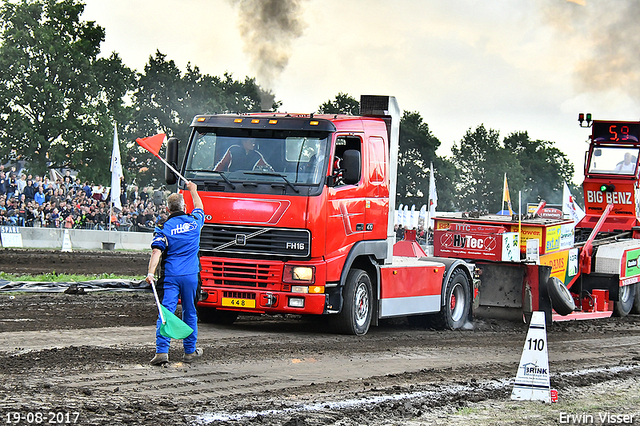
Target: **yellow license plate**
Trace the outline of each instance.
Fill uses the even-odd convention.
[[[249,299],[222,298],[222,306],[228,307],[249,308],[255,308],[256,304],[255,300]]]

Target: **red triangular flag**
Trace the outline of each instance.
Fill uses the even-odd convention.
[[[136,141],[138,144],[153,154],[160,159],[159,152],[162,146],[166,137],[165,133],[161,133],[154,136],[143,138],[137,138]]]

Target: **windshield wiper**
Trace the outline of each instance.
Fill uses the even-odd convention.
[[[249,175],[268,176],[273,176],[282,178],[296,193],[300,192],[298,188],[291,182],[289,181],[285,175],[277,173],[271,172],[248,172],[246,171],[242,173]]]
[[[188,169],[184,171],[187,172],[197,172],[214,173],[220,175],[225,182],[234,190],[236,189],[236,186],[225,176],[224,172],[220,171],[205,169]]]

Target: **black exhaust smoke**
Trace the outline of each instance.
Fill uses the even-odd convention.
[[[252,67],[256,73],[257,83],[261,86],[262,110],[271,110],[274,100],[274,96],[272,92],[273,85],[287,65],[291,54],[291,46],[294,40],[301,36],[305,25],[301,18],[301,5],[304,0],[231,0],[233,4],[237,5],[239,12],[239,26],[244,45],[244,50],[250,55]]]

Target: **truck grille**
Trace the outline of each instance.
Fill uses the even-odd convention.
[[[202,252],[211,252],[209,254],[218,256],[228,254],[255,255],[264,255],[293,258],[305,258],[310,256],[311,240],[311,233],[305,229],[270,228],[258,227],[215,225],[205,225],[201,231],[200,248]]]
[[[220,286],[236,286],[260,288],[266,288],[280,283],[282,272],[282,263],[278,263],[260,264],[250,263],[230,262],[203,258],[201,276],[204,282]]]

